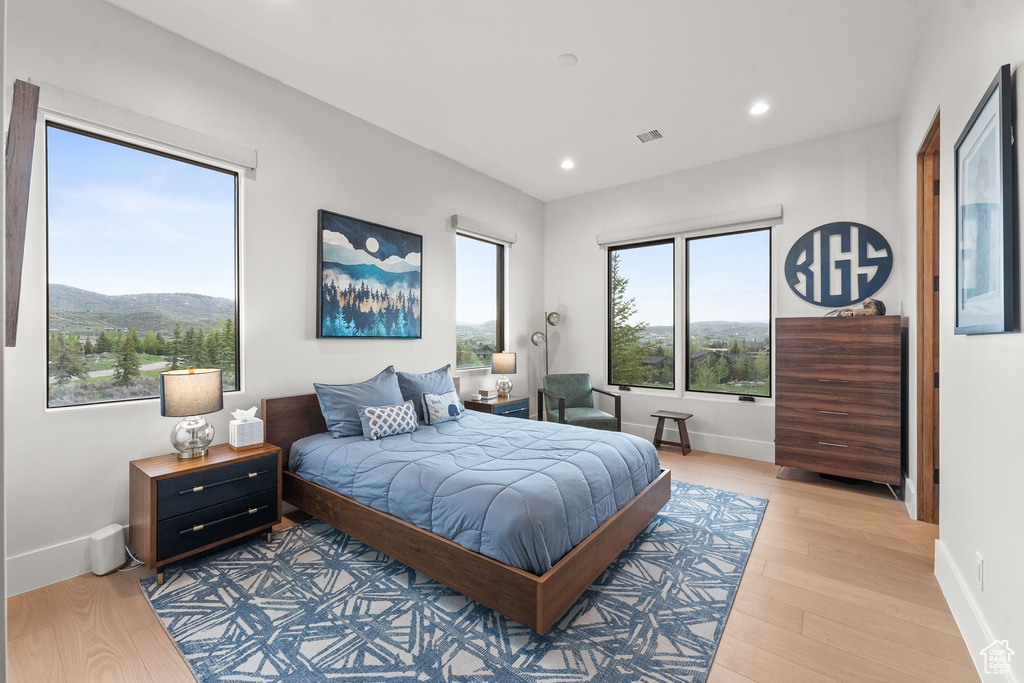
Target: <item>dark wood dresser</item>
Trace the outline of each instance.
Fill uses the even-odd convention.
[[[901,484],[903,322],[900,316],[863,316],[850,318],[780,318],[776,320],[776,419],[775,464],[893,485]]]

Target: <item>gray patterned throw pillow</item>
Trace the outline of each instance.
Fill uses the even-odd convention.
[[[417,417],[412,400],[400,404],[380,406],[358,406],[358,412],[365,439],[371,440],[399,434],[410,433],[417,429]]]

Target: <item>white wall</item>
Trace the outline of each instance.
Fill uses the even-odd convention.
[[[773,312],[776,317],[821,316],[828,310],[803,301],[790,290],[782,273],[785,256],[797,238],[818,225],[843,220],[865,223],[884,235],[898,256],[900,252],[896,174],[896,123],[892,122],[738,158],[715,164],[548,203],[545,207],[545,302],[547,310],[558,309],[564,319],[552,336],[552,372],[589,372],[602,385],[607,382],[606,319],[606,251],[596,245],[596,235],[622,226],[657,225],[674,218],[710,216],[779,203],[784,205],[784,223],[773,230]],[[771,399],[741,404],[736,398],[636,390],[622,394],[624,429],[651,438],[654,430],[653,410],[664,409],[693,413],[687,425],[693,447],[770,461],[774,459],[774,407]],[[900,314],[899,266],[876,296],[886,303],[889,314]]]
[[[902,277],[908,309],[914,311],[916,218],[915,211],[916,155],[936,111],[941,111],[940,289],[940,536],[936,548],[936,574],[975,660],[980,665],[979,651],[994,640],[1006,640],[1017,653],[1012,665],[1017,680],[1024,680],[1024,545],[1021,541],[1024,509],[1020,502],[1024,470],[1024,448],[1021,443],[1021,388],[1024,384],[1024,337],[1020,334],[955,336],[955,237],[954,144],[1001,64],[1009,63],[1016,72],[1024,59],[1024,4],[1016,0],[987,0],[983,3],[944,0],[936,5],[905,101],[899,124],[899,179],[901,203],[901,228],[904,243]],[[1018,78],[1017,123],[1015,127],[1019,162],[1021,147],[1022,86]],[[984,592],[976,580],[978,552],[984,559]],[[916,437],[912,431],[912,454],[916,453]]]
[[[524,353],[533,317],[540,317],[543,207],[539,201],[251,71],[98,0],[10,0],[7,80],[30,78],[255,149],[260,156],[255,178],[244,180],[241,325],[245,392],[225,395],[225,410],[212,416],[219,442],[225,441],[230,410],[257,404],[262,397],[310,392],[314,381],[341,382],[362,380],[389,364],[408,371],[426,371],[454,361],[454,234],[446,229],[448,217],[455,213],[519,234],[518,243],[511,248],[508,322],[513,350]],[[18,345],[5,358],[6,421],[9,592],[14,594],[89,570],[87,536],[104,525],[128,522],[128,461],[168,452],[171,421],[160,417],[156,401],[46,411],[45,221],[43,148],[39,146],[34,174]],[[423,234],[423,338],[419,340],[316,340],[314,333],[316,282],[316,212],[320,207]],[[465,380],[467,388],[494,381],[487,372]],[[525,391],[526,372],[512,378]]]

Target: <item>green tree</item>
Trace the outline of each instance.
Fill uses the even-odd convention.
[[[165,354],[165,344],[161,335],[153,331],[149,331],[141,341],[141,351],[148,355],[158,356]]]
[[[87,338],[84,345],[83,349],[83,353],[87,355],[92,355],[95,351],[93,343],[91,339]]]
[[[97,337],[97,341],[94,348],[96,353],[104,353],[113,351],[115,347],[113,340],[109,334],[105,331],[101,331]]]
[[[223,320],[222,329],[219,336],[221,345],[219,355],[222,367],[227,368],[235,367],[236,359],[235,355],[236,347],[236,335],[234,322],[231,318]]]
[[[755,372],[755,379],[759,381],[765,381],[768,379],[770,372],[770,360],[766,349],[762,348],[758,353],[754,362]]]
[[[167,345],[166,355],[169,362],[171,371],[177,369],[182,365],[183,359],[183,338],[180,324],[176,321],[172,335],[172,339]]]
[[[141,372],[138,356],[133,338],[133,335],[125,335],[118,350],[118,354],[114,369],[114,382],[122,386],[127,386],[136,378],[140,376]]]
[[[646,330],[647,324],[643,322],[630,323],[636,312],[635,297],[627,298],[628,279],[620,275],[620,255],[614,251],[611,255],[611,383],[625,385],[646,385],[652,380],[653,371],[643,365],[644,358],[650,354],[650,345],[641,341],[641,335]]]
[[[50,375],[56,379],[58,385],[64,385],[74,378],[85,379],[88,375],[88,371],[77,340],[65,335],[61,330],[51,335],[49,349]]]
[[[190,326],[186,331],[183,338],[182,353],[182,363],[187,366],[198,367],[203,367],[207,364],[206,357],[205,336],[202,328],[197,328]]]
[[[729,367],[724,355],[716,358],[714,354],[708,353],[704,358],[693,365],[691,377],[691,390],[712,391],[716,389],[729,374]]]

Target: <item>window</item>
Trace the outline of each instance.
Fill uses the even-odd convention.
[[[458,234],[456,238],[456,315],[457,369],[490,367],[492,353],[504,350],[504,246],[464,235]]]
[[[687,388],[692,391],[763,396],[771,396],[770,288],[771,232],[767,228],[749,231],[686,239],[686,298],[687,338],[689,353]]]
[[[675,331],[674,239],[609,248],[609,378],[612,385],[673,389],[675,385],[674,343]]]
[[[159,395],[158,373],[179,367],[221,367],[225,391],[238,390],[237,236],[238,174],[48,122],[46,129],[48,325],[48,407],[55,407],[151,398]]]

